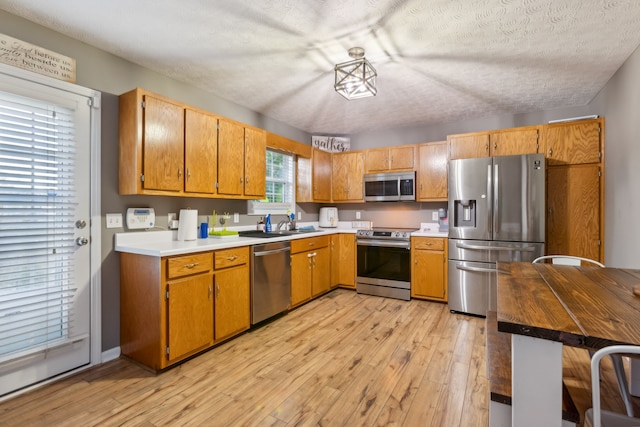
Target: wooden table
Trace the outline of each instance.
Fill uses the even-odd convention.
[[[595,349],[618,344],[640,345],[640,297],[633,296],[632,287],[640,283],[640,270],[520,263],[498,263],[497,304],[498,330],[512,333],[512,423],[513,427],[528,426],[561,426],[562,360],[562,345]]]

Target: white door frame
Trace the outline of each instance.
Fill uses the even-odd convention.
[[[33,386],[26,387],[14,393],[9,394],[0,400],[5,400],[42,385],[76,373],[89,367],[102,363],[101,310],[101,236],[102,228],[100,199],[101,195],[101,172],[100,161],[101,139],[101,93],[98,91],[55,79],[15,67],[0,63],[0,74],[6,75],[50,87],[70,92],[90,98],[92,102],[90,116],[91,124],[90,147],[91,168],[90,173],[90,246],[90,274],[91,312],[90,316],[91,326],[91,337],[90,364],[39,383]]]

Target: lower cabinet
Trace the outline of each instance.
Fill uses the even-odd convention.
[[[356,265],[356,239],[355,234],[347,233],[340,233],[331,235],[331,288],[340,287],[355,289]]]
[[[426,299],[447,302],[447,260],[448,256],[447,249],[447,238],[420,237],[411,237],[411,247],[412,266],[411,277],[411,298]]]
[[[212,251],[172,257],[158,257],[126,253],[121,253],[120,294],[120,347],[123,355],[154,370],[161,370],[238,333],[250,328],[250,300],[249,247],[242,247],[212,252]]]
[[[250,269],[249,264],[250,254],[248,246],[218,251],[215,252],[215,308],[214,337],[216,342],[226,339],[250,328]]]
[[[329,246],[330,236],[315,237],[295,240],[291,241],[291,306],[293,307],[301,304],[320,294],[327,292],[330,288],[330,270],[331,262]]]

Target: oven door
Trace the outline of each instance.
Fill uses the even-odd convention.
[[[367,283],[377,285],[403,287],[409,289],[411,278],[410,243],[405,241],[390,241],[371,239],[362,239],[357,241],[357,281],[360,283]]]

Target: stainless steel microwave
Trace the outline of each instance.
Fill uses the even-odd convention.
[[[416,199],[415,194],[415,172],[400,172],[396,173],[364,174],[364,197],[365,201],[413,201]]]

